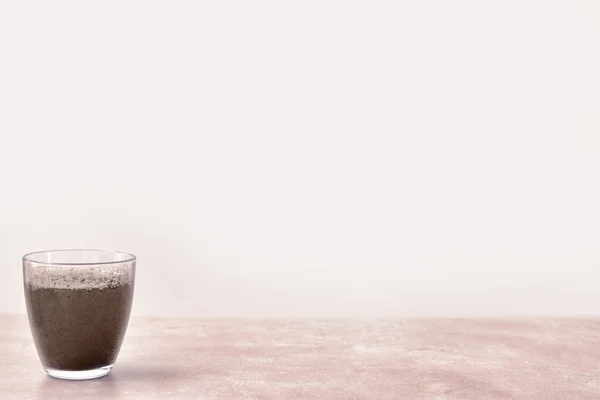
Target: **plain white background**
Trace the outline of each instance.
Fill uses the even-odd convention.
[[[28,251],[57,248],[110,248],[138,254],[138,273],[134,313],[138,315],[227,316],[292,316],[507,315],[599,313],[600,305],[600,13],[593,1],[255,1],[91,1],[51,1],[2,1],[0,7],[0,312],[24,312],[20,257]]]

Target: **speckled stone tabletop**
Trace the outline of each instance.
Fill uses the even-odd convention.
[[[485,400],[489,399],[600,400],[600,319],[398,319],[376,320],[273,320],[132,318],[116,367],[106,378],[75,382],[57,380],[46,376],[40,367],[25,316],[0,315],[0,398],[5,399],[311,399]]]

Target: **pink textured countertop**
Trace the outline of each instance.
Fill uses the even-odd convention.
[[[519,320],[465,319],[327,320],[242,320],[133,318],[117,364],[109,376],[98,380],[74,382],[56,380],[45,376],[37,358],[25,316],[0,315],[0,398],[17,399],[228,399],[307,399],[482,400],[491,399],[600,400],[600,319],[525,319]]]

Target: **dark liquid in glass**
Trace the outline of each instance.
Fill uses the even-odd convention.
[[[125,334],[130,314],[133,294],[133,284],[121,284],[99,288],[79,288],[75,289],[61,288],[25,287],[25,295],[30,325],[38,353],[43,365],[47,368],[72,371],[89,370],[109,366],[114,364]]]

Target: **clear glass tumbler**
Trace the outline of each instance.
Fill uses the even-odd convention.
[[[128,253],[98,250],[55,250],[35,252],[23,256],[23,270],[25,297],[30,326],[39,357],[45,370],[50,376],[62,379],[77,380],[99,378],[109,373],[117,357],[128,325],[134,289],[136,256]]]

